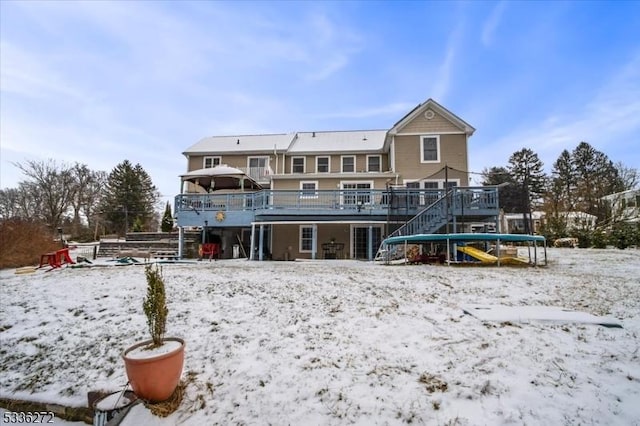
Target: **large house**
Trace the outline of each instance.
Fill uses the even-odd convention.
[[[604,200],[609,204],[611,217],[610,220],[612,223],[623,222],[635,223],[640,221],[640,189],[633,189],[608,195],[602,198]]]
[[[468,142],[476,129],[430,98],[412,110],[388,130],[316,131],[275,134],[221,136],[205,137],[184,151],[188,169],[182,177],[182,191],[176,198],[175,208],[181,240],[186,228],[202,229],[202,242],[220,244],[224,257],[237,256],[240,250],[253,259],[275,259],[279,260],[336,258],[373,259],[383,238],[392,234],[462,232],[484,223],[498,225],[497,187],[469,187]]]

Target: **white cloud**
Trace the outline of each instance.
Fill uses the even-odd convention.
[[[385,116],[399,118],[400,113],[403,116],[409,111],[415,107],[415,105],[402,102],[397,102],[386,105],[375,107],[366,107],[347,111],[343,111],[329,114],[321,114],[316,117],[324,119],[331,118],[361,118]]]
[[[2,67],[0,67],[0,79],[2,83],[1,92],[11,93],[32,98],[57,97],[61,96],[79,99],[84,98],[84,94],[78,91],[73,85],[68,83],[65,79],[55,68],[50,65],[51,58],[39,52],[33,52],[22,49],[12,43],[3,40],[0,45]]]
[[[564,149],[573,150],[581,141],[585,141],[606,154],[614,162],[621,161],[629,167],[640,168],[640,141],[637,136],[640,132],[640,54],[636,54],[630,61],[623,66],[600,87],[595,90],[590,101],[585,104],[583,108],[569,113],[548,115],[535,122],[528,120],[522,122],[528,127],[522,127],[500,138],[494,143],[477,148],[477,152],[473,155],[475,163],[497,165],[496,153],[502,153],[504,164],[512,153],[524,147],[532,148],[545,164],[545,168],[550,169],[560,153]]]
[[[444,102],[449,91],[453,74],[456,72],[456,58],[463,42],[465,19],[461,16],[458,20],[448,38],[444,54],[444,58],[438,69],[435,83],[431,89],[431,97],[439,102]]]
[[[504,11],[507,5],[507,1],[500,1],[492,10],[488,18],[484,23],[482,31],[481,38],[482,43],[486,48],[492,44],[496,30],[501,21]]]

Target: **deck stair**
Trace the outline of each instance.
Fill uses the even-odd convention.
[[[389,234],[387,238],[391,237],[402,236],[439,233],[444,227],[453,222],[453,232],[456,232],[456,218],[475,217],[489,217],[498,215],[498,194],[497,189],[490,189],[452,188],[435,201],[427,206],[397,229]],[[403,247],[393,247],[394,253],[382,244],[377,252],[376,259],[384,258],[388,259],[400,256],[404,256]]]

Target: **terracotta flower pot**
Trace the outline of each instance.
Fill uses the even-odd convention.
[[[143,399],[153,402],[158,402],[166,400],[172,395],[178,384],[181,376],[184,360],[184,353],[185,343],[183,339],[177,338],[166,338],[162,341],[173,347],[159,354],[155,354],[163,349],[146,352],[143,348],[151,344],[151,340],[144,341],[136,344],[125,350],[122,355],[130,385],[137,396]]]

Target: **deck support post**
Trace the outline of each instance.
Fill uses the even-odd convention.
[[[259,228],[259,250],[258,257],[259,261],[264,261],[263,257],[264,257],[263,253],[264,241],[264,225],[261,224]]]
[[[178,227],[178,258],[181,259],[183,258],[184,242],[184,227]]]
[[[254,253],[255,237],[255,225],[253,222],[251,226],[250,248],[249,249],[249,257],[250,261],[255,259]]]

